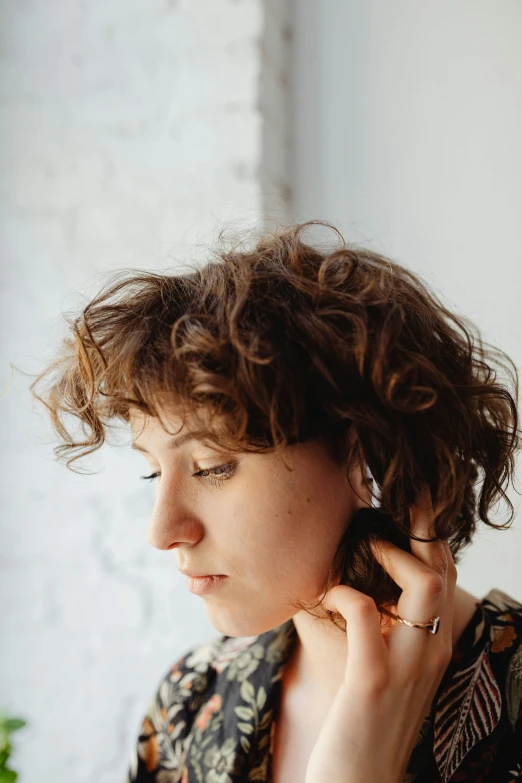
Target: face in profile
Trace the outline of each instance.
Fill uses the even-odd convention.
[[[257,635],[273,628],[293,617],[299,611],[288,602],[296,599],[313,602],[320,596],[323,582],[346,526],[357,509],[365,505],[360,473],[352,472],[349,483],[344,467],[319,440],[288,446],[278,454],[229,453],[200,440],[188,439],[191,429],[187,424],[180,430],[181,420],[169,415],[167,432],[158,419],[132,413],[131,424],[135,445],[143,450],[156,484],[156,496],[147,530],[148,542],[158,549],[174,550],[178,568],[198,574],[226,575],[226,579],[218,580],[215,587],[202,596],[210,622],[220,633],[235,637]],[[172,441],[184,440],[173,449]]]

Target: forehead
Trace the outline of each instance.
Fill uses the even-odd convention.
[[[129,424],[134,438],[137,437],[140,433],[145,431],[150,432],[154,431],[159,426],[161,426],[158,418],[147,415],[141,411],[133,409],[129,409]],[[165,417],[162,413],[162,421],[166,421]],[[178,428],[181,422],[179,421],[177,426]],[[177,424],[174,421],[174,426]],[[170,421],[171,417],[167,419]]]
[[[215,447],[219,439],[216,433],[210,429],[203,419],[187,414],[184,418],[180,415],[160,409],[157,416],[150,416],[138,410],[129,412],[129,420],[132,436],[132,448],[142,451],[146,451],[146,444],[150,442],[159,442],[168,449],[174,449],[179,447],[190,440],[198,440]]]
[[[169,437],[174,434],[177,435],[182,435],[189,430],[195,428],[195,424],[192,417],[186,415],[185,419],[180,415],[166,409],[158,409],[158,416],[147,415],[141,411],[131,409],[129,412],[129,422],[133,439],[143,436],[145,438],[154,437]]]

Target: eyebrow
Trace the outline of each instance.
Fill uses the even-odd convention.
[[[209,438],[208,437],[209,433],[201,430],[196,431],[190,431],[182,435],[173,437],[166,442],[165,446],[166,450],[172,451],[191,441],[203,441]],[[131,449],[144,453],[149,453],[147,449],[133,441],[131,445]]]

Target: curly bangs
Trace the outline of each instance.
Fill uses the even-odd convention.
[[[325,439],[349,467],[356,462],[379,490],[379,507],[359,511],[348,526],[324,585],[327,589],[336,578],[372,596],[379,608],[397,601],[401,591],[371,555],[370,538],[383,537],[409,550],[409,510],[424,484],[429,484],[435,511],[435,538],[447,539],[454,557],[470,541],[478,521],[502,529],[512,522],[514,510],[504,489],[514,476],[516,451],[520,448],[517,407],[519,375],[509,356],[482,340],[474,324],[448,310],[419,277],[392,260],[370,250],[346,243],[339,231],[327,221],[311,221],[258,236],[250,248],[215,246],[209,261],[181,275],[130,270],[110,281],[77,317],[64,316],[70,328],[55,359],[31,384],[32,395],[46,406],[61,444],[53,451],[68,466],[102,446],[113,422],[129,423],[132,411],[160,418],[165,407],[195,418],[218,444],[239,451],[268,451],[315,438]],[[334,231],[338,245],[324,250],[304,242],[302,234],[308,226],[323,226]],[[507,523],[497,524],[490,518],[492,506],[501,498],[512,511]],[[72,436],[64,419],[71,415],[81,422],[82,438]]]

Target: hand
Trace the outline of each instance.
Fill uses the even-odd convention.
[[[410,539],[412,555],[381,539],[371,545],[375,556],[402,590],[397,606],[397,614],[409,620],[425,622],[440,615],[440,627],[436,635],[426,629],[409,627],[397,621],[385,634],[381,628],[379,613],[373,599],[347,585],[336,585],[326,596],[325,607],[341,614],[345,618],[348,650],[344,680],[322,727],[307,766],[306,783],[396,783],[402,781],[417,737],[443,675],[451,659],[454,600],[457,571],[447,542],[423,543]],[[434,515],[430,491],[426,484],[410,511],[411,531],[422,538],[433,537],[431,525]]]

